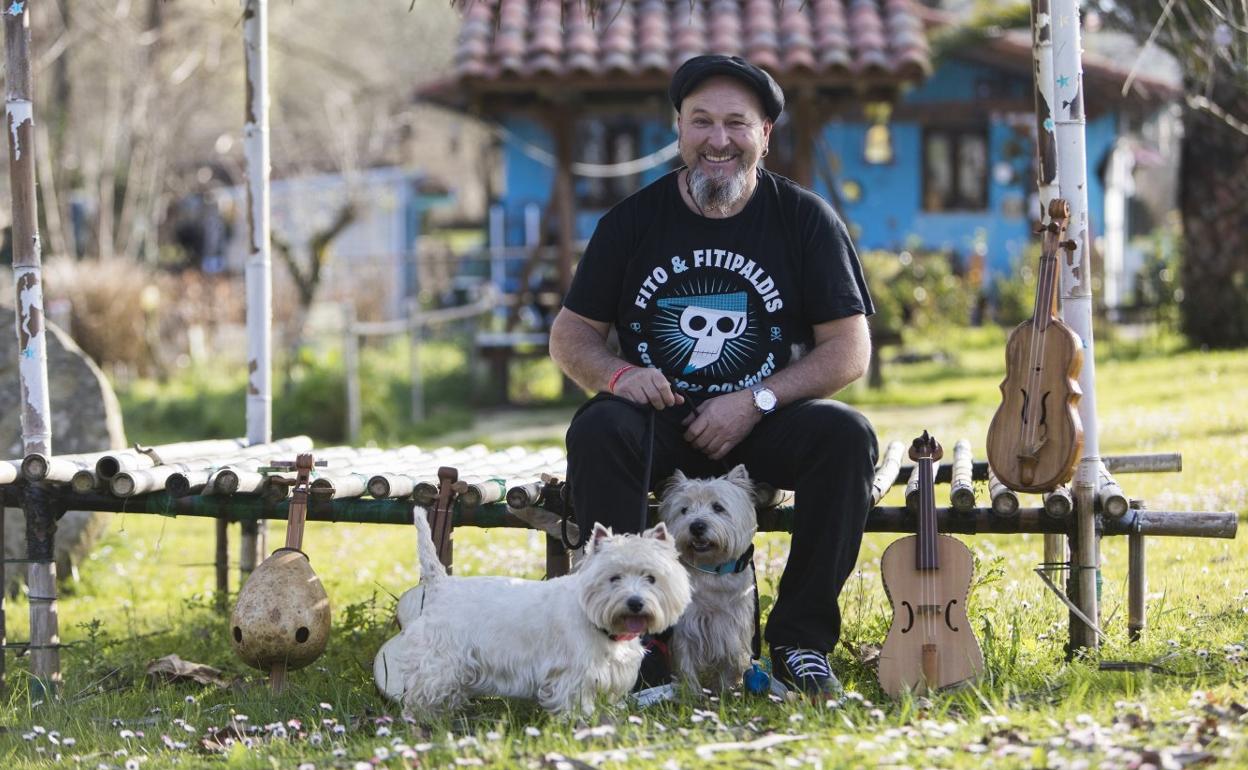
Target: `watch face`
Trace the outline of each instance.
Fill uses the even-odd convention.
[[[777,400],[773,392],[767,389],[761,389],[755,393],[754,401],[759,408],[765,411],[770,411],[776,407]]]

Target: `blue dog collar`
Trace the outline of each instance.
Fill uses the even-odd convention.
[[[706,567],[689,563],[682,559],[681,561],[692,568],[705,573],[717,575],[738,574],[744,571],[748,567],[752,565],[752,558],[754,551],[754,547],[752,543],[747,549],[744,554],[737,559],[719,564],[712,567]]]

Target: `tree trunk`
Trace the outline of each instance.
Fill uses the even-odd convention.
[[[1181,303],[1183,330],[1193,344],[1214,347],[1248,346],[1248,204],[1248,135],[1205,110],[1190,108],[1185,111],[1181,162],[1180,201],[1183,225],[1184,257],[1181,272],[1184,297]],[[1248,92],[1222,80],[1213,90],[1210,98],[1241,124],[1248,118]]]

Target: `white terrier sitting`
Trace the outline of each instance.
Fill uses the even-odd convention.
[[[752,483],[743,464],[721,477],[708,479],[689,479],[678,470],[665,491],[660,507],[660,517],[673,535],[681,561],[686,567],[693,589],[693,601],[677,623],[672,638],[673,666],[682,683],[698,692],[703,685],[721,693],[740,683],[750,662],[755,618],[752,539],[757,527]]]
[[[374,661],[375,682],[388,698],[402,703],[406,711],[423,717],[457,708],[473,696],[501,696],[533,699],[550,712],[591,712],[599,696],[618,699],[628,692],[636,679],[644,653],[638,636],[671,627],[690,602],[690,584],[666,528],[661,524],[639,535],[613,535],[608,527],[596,526],[587,545],[587,555],[576,573],[544,582],[503,577],[449,577],[438,558],[423,509],[415,509],[421,582],[401,597],[396,611],[401,633],[384,643]]]

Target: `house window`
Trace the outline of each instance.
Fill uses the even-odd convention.
[[[640,154],[640,132],[637,123],[631,119],[592,119],[579,124],[577,134],[578,161],[593,164],[614,164],[637,159]],[[609,208],[638,189],[640,184],[640,174],[630,174],[622,176],[600,177],[581,177],[577,179],[577,192],[581,205],[587,208]]]
[[[923,140],[923,210],[933,212],[986,210],[988,205],[988,144],[986,128],[942,128],[925,128]]]

